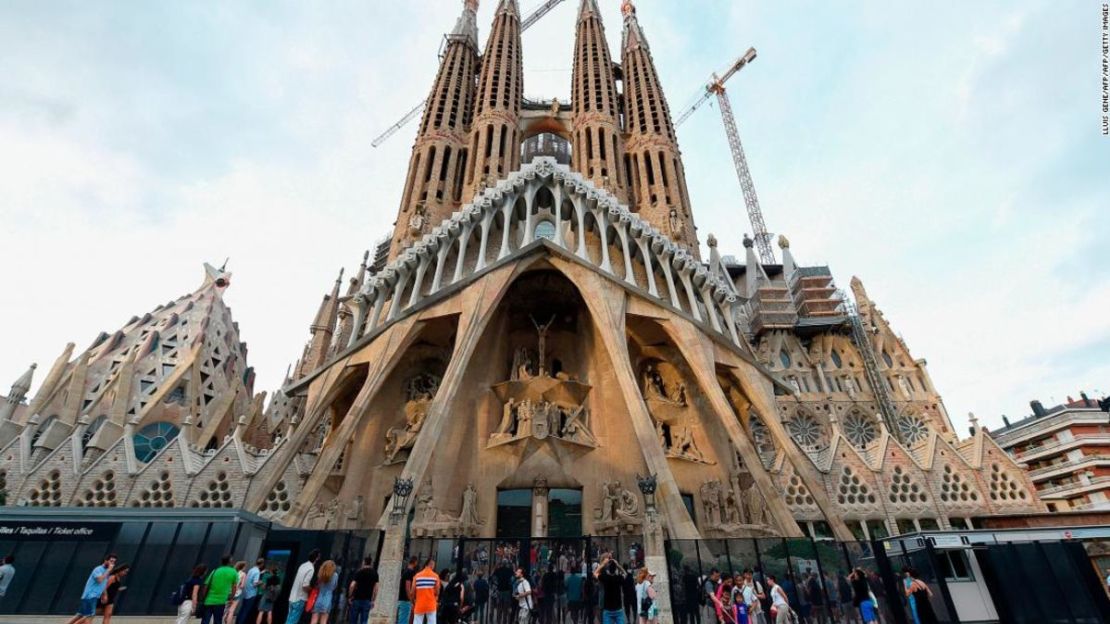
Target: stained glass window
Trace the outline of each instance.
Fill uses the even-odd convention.
[[[141,462],[148,463],[152,458],[178,436],[179,429],[171,423],[163,422],[155,422],[142,427],[133,437],[136,458]]]

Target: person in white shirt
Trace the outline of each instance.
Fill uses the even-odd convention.
[[[4,597],[15,573],[14,563],[15,559],[13,555],[7,555],[3,560],[3,565],[0,565],[0,600]]]
[[[785,592],[774,576],[768,574],[767,579],[770,589],[772,601],[772,609],[776,612],[775,619],[775,624],[790,624],[791,620],[791,609]]]
[[[308,558],[297,570],[289,596],[289,609],[286,624],[298,624],[304,611],[311,587],[312,577],[315,571],[315,564],[320,557],[320,550],[314,550],[309,553]]]
[[[514,590],[514,595],[518,600],[519,609],[518,612],[518,620],[519,624],[529,624],[531,620],[531,611],[533,607],[532,596],[532,588],[524,573],[523,568],[517,568],[515,575],[516,577],[516,582]]]

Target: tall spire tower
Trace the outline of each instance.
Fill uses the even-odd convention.
[[[596,0],[581,0],[576,32],[575,53],[572,77],[572,132],[573,138],[572,167],[599,186],[611,190],[622,202],[628,200],[625,165],[622,161],[623,152],[619,116],[619,102],[615,74],[600,13]]]
[[[523,79],[520,18],[516,0],[501,0],[495,14],[493,26],[483,54],[473,123],[470,135],[470,158],[462,201],[468,201],[478,192],[520,167],[519,136],[518,124],[523,96]]]
[[[635,8],[631,0],[624,0],[622,7],[624,22],[622,41],[622,62],[624,81],[626,143],[625,147],[632,198],[631,208],[677,242],[685,244],[695,256],[700,256],[696,232],[690,207],[684,170],[672,120],[646,38],[638,22]]]
[[[396,257],[400,251],[423,235],[457,209],[462,199],[464,174],[467,164],[467,135],[472,117],[475,88],[474,79],[478,64],[476,14],[479,0],[464,0],[464,7],[453,30],[447,37],[447,45],[434,83],[427,100],[417,138],[412,151],[404,192],[392,240],[390,258]]]

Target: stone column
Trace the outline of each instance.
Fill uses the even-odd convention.
[[[532,522],[531,537],[546,537],[548,529],[548,498],[549,490],[545,481],[538,479],[534,485],[533,489],[532,508]]]
[[[656,604],[659,610],[658,619],[659,624],[672,624],[674,620],[671,606],[670,593],[669,568],[664,544],[663,531],[657,512],[653,509],[646,511],[645,517],[643,542],[645,563],[649,570],[655,573],[654,588],[656,592]]]
[[[378,566],[380,589],[368,622],[375,624],[394,624],[397,614],[397,603],[400,587],[400,580],[404,566],[405,528],[403,517],[391,517],[383,539],[383,545]]]

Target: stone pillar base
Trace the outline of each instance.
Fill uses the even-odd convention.
[[[646,515],[646,521],[644,525],[644,544],[645,564],[656,576],[653,584],[656,594],[656,605],[659,611],[657,622],[661,624],[673,624],[674,620],[670,599],[670,590],[669,569],[664,545],[663,532],[657,513],[650,510]],[[639,610],[638,604],[635,610]]]
[[[378,564],[379,583],[378,598],[368,621],[374,624],[392,624],[396,618],[397,606],[397,600],[400,588],[400,578],[405,564],[404,559],[405,533],[403,524],[391,522],[385,533],[381,555]]]

